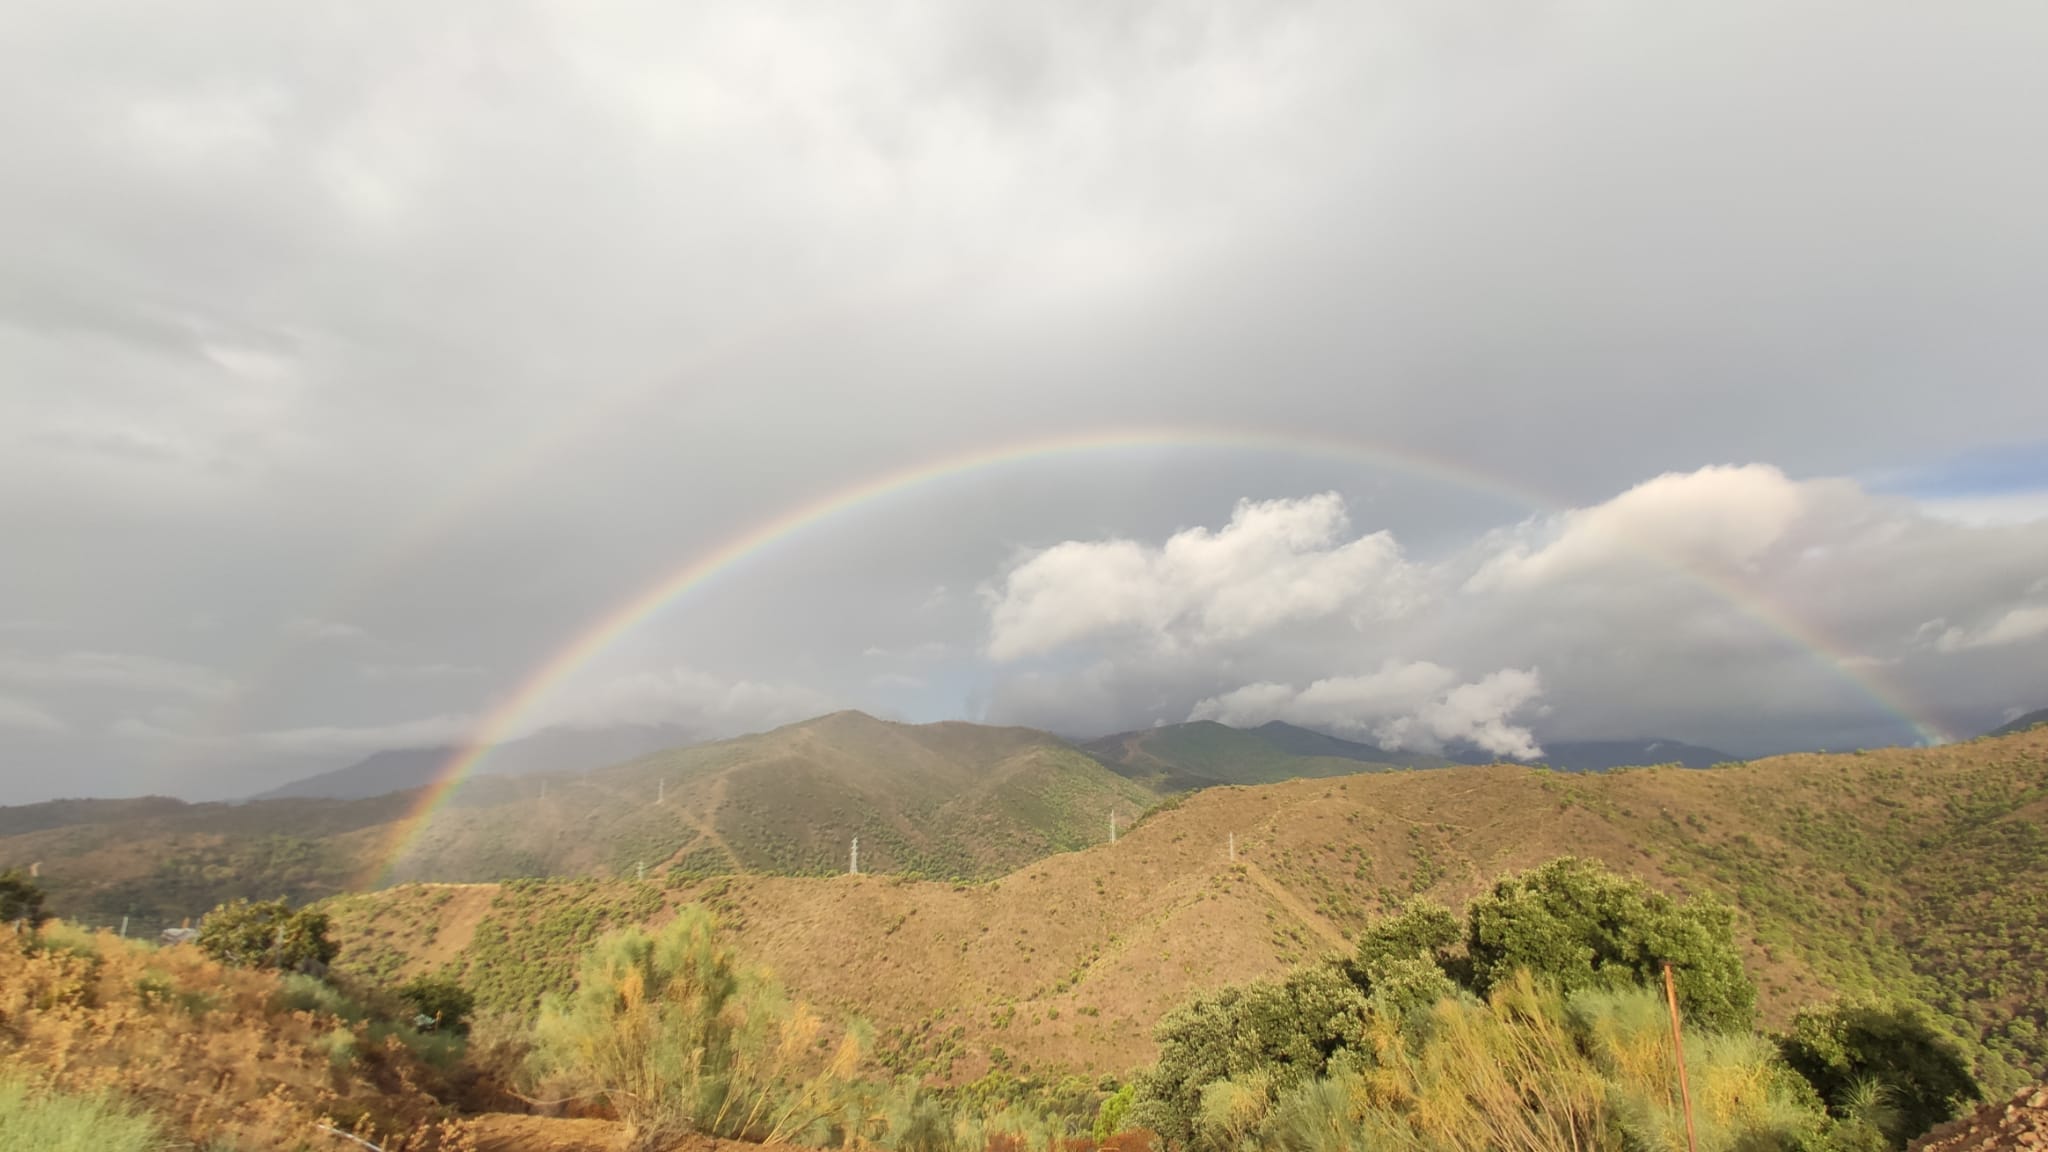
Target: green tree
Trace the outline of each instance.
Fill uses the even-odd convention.
[[[1778,1046],[1786,1062],[1810,1082],[1837,1118],[1869,1121],[1896,1147],[1958,1114],[1984,1096],[1960,1045],[1935,1023],[1925,1008],[1909,1001],[1857,1000],[1812,1007],[1799,1013]]]
[[[242,898],[217,907],[202,920],[197,943],[201,950],[223,962],[237,966],[299,972],[332,962],[340,947],[328,938],[329,919],[326,913],[310,909],[292,910],[283,898],[255,903]]]
[[[1102,1100],[1092,1128],[1092,1136],[1098,1144],[1104,1143],[1125,1130],[1136,1094],[1136,1085],[1126,1084]]]
[[[460,1034],[467,1034],[468,1019],[475,1006],[475,996],[447,973],[420,975],[402,986],[396,992],[418,1015],[433,1018],[438,1030]]]
[[[1704,896],[1680,904],[1633,878],[1616,875],[1593,861],[1565,856],[1527,872],[1504,878],[1468,906],[1465,961],[1470,965],[1468,989],[1481,996],[1520,969],[1550,979],[1566,992],[1592,988],[1612,989],[1659,984],[1664,963],[1673,965],[1681,1008],[1690,1022],[1713,1031],[1746,1032],[1755,1017],[1756,987],[1744,971],[1734,938],[1732,910]]]
[[[1203,1110],[1205,1088],[1226,1080],[1276,1094],[1323,1074],[1331,1056],[1360,1037],[1370,1009],[1364,992],[1338,965],[1320,964],[1298,970],[1280,982],[1262,981],[1207,993],[1165,1017],[1154,1030],[1161,1049],[1159,1062],[1136,1082],[1139,1102],[1130,1118],[1134,1125],[1150,1128],[1169,1141],[1184,1145],[1193,1139]]]
[[[40,924],[46,917],[43,908],[45,894],[26,872],[19,868],[12,868],[0,873],[0,922],[9,923],[25,919],[30,926]]]

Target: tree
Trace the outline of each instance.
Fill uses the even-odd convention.
[[[468,1032],[468,1018],[475,1006],[475,996],[448,974],[438,973],[416,977],[398,989],[396,994],[420,1016],[431,1018],[438,1030],[462,1034]]]
[[[1756,988],[1744,971],[1733,934],[1733,912],[1705,896],[1680,904],[1633,878],[1619,876],[1590,860],[1564,856],[1531,871],[1506,877],[1467,907],[1466,962],[1471,966],[1467,988],[1481,996],[1520,969],[1550,979],[1566,992],[1589,988],[1617,989],[1658,983],[1665,962],[1673,965],[1680,1005],[1689,1021],[1712,1031],[1746,1031],[1754,1021]]]
[[[325,913],[310,909],[292,910],[283,898],[259,903],[240,899],[218,906],[202,920],[197,943],[201,950],[221,961],[236,966],[290,971],[312,970],[332,962],[340,947],[328,938],[329,920]]]
[[[45,894],[26,872],[18,867],[0,873],[0,922],[9,923],[24,919],[32,928],[47,918],[43,910]]]
[[[1937,1026],[1924,1006],[1904,1000],[1851,1000],[1801,1010],[1778,1046],[1787,1063],[1809,1081],[1836,1116],[1847,1120],[1874,1114],[1873,1123],[1896,1148],[1984,1098],[1960,1045]]]

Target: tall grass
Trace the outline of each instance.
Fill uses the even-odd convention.
[[[1686,1138],[1665,1011],[1654,991],[1586,992],[1567,997],[1522,973],[1500,987],[1483,1003],[1451,997],[1404,1019],[1376,1015],[1359,1050],[1335,1062],[1330,1076],[1296,1087],[1247,1125],[1245,1111],[1210,1116],[1207,1093],[1199,1140],[1211,1149],[1276,1148],[1307,1152],[1397,1149],[1409,1152],[1683,1152]],[[1804,1084],[1760,1037],[1698,1033],[1687,1038],[1686,1058],[1702,1152],[1745,1152],[1816,1147],[1829,1135],[1829,1122]],[[1246,1111],[1259,1112],[1265,1097],[1246,1092]]]
[[[50,1092],[36,1093],[19,1077],[0,1077],[0,1148],[39,1152],[158,1152],[169,1147],[155,1122],[103,1094],[77,1095]]]

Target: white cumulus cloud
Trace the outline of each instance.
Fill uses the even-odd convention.
[[[1512,721],[1515,715],[1535,703],[1542,690],[1537,670],[1503,669],[1466,683],[1453,670],[1428,661],[1390,662],[1374,673],[1325,677],[1300,688],[1269,682],[1254,683],[1196,703],[1188,718],[1213,720],[1244,728],[1277,719],[1330,732],[1367,737],[1385,748],[1440,752],[1448,742],[1470,743],[1498,755],[1534,760],[1542,749],[1529,729]]]

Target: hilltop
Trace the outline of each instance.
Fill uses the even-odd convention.
[[[1240,729],[1212,721],[1193,721],[1101,737],[1080,746],[1109,769],[1161,792],[1184,792],[1221,785],[1266,784],[1292,779],[1330,777],[1402,765],[1401,755],[1274,721],[1257,729]],[[1413,766],[1437,766],[1452,762],[1439,757],[1424,757],[1422,762],[1406,761]]]
[[[0,867],[40,863],[54,911],[108,927],[129,916],[136,930],[153,932],[236,896],[316,899],[367,883],[387,870],[398,879],[478,881],[547,876],[631,876],[641,871],[822,873],[845,870],[851,838],[860,836],[864,870],[966,877],[993,877],[1033,859],[1105,840],[1112,811],[1127,825],[1158,799],[1060,740],[1036,730],[959,724],[904,725],[848,711],[756,735],[656,753],[588,773],[521,776],[479,774],[454,789],[395,861],[384,858],[407,816],[424,802],[418,790],[349,800],[306,798],[194,804],[167,798],[59,801],[0,810]]]
[[[1336,949],[1370,920],[1419,892],[1459,906],[1498,874],[1569,853],[1594,857],[1673,893],[1714,893],[1738,908],[1738,930],[1768,1021],[1835,992],[1906,992],[1930,1001],[1983,1047],[1994,1084],[2048,1069],[2048,730],[1940,748],[1785,756],[1703,772],[1659,767],[1580,776],[1510,765],[1374,772],[1253,787],[1216,787],[1169,802],[1116,843],[1043,858],[983,885],[898,878],[664,874],[659,882],[412,886],[333,902],[344,944],[343,963],[383,977],[449,966],[500,1009],[519,1010],[566,975],[573,954],[607,923],[659,919],[678,904],[700,900],[718,910],[737,942],[809,1001],[874,1021],[897,1067],[960,1079],[999,1067],[1122,1072],[1152,1057],[1151,1024],[1194,991],[1266,975]]]

